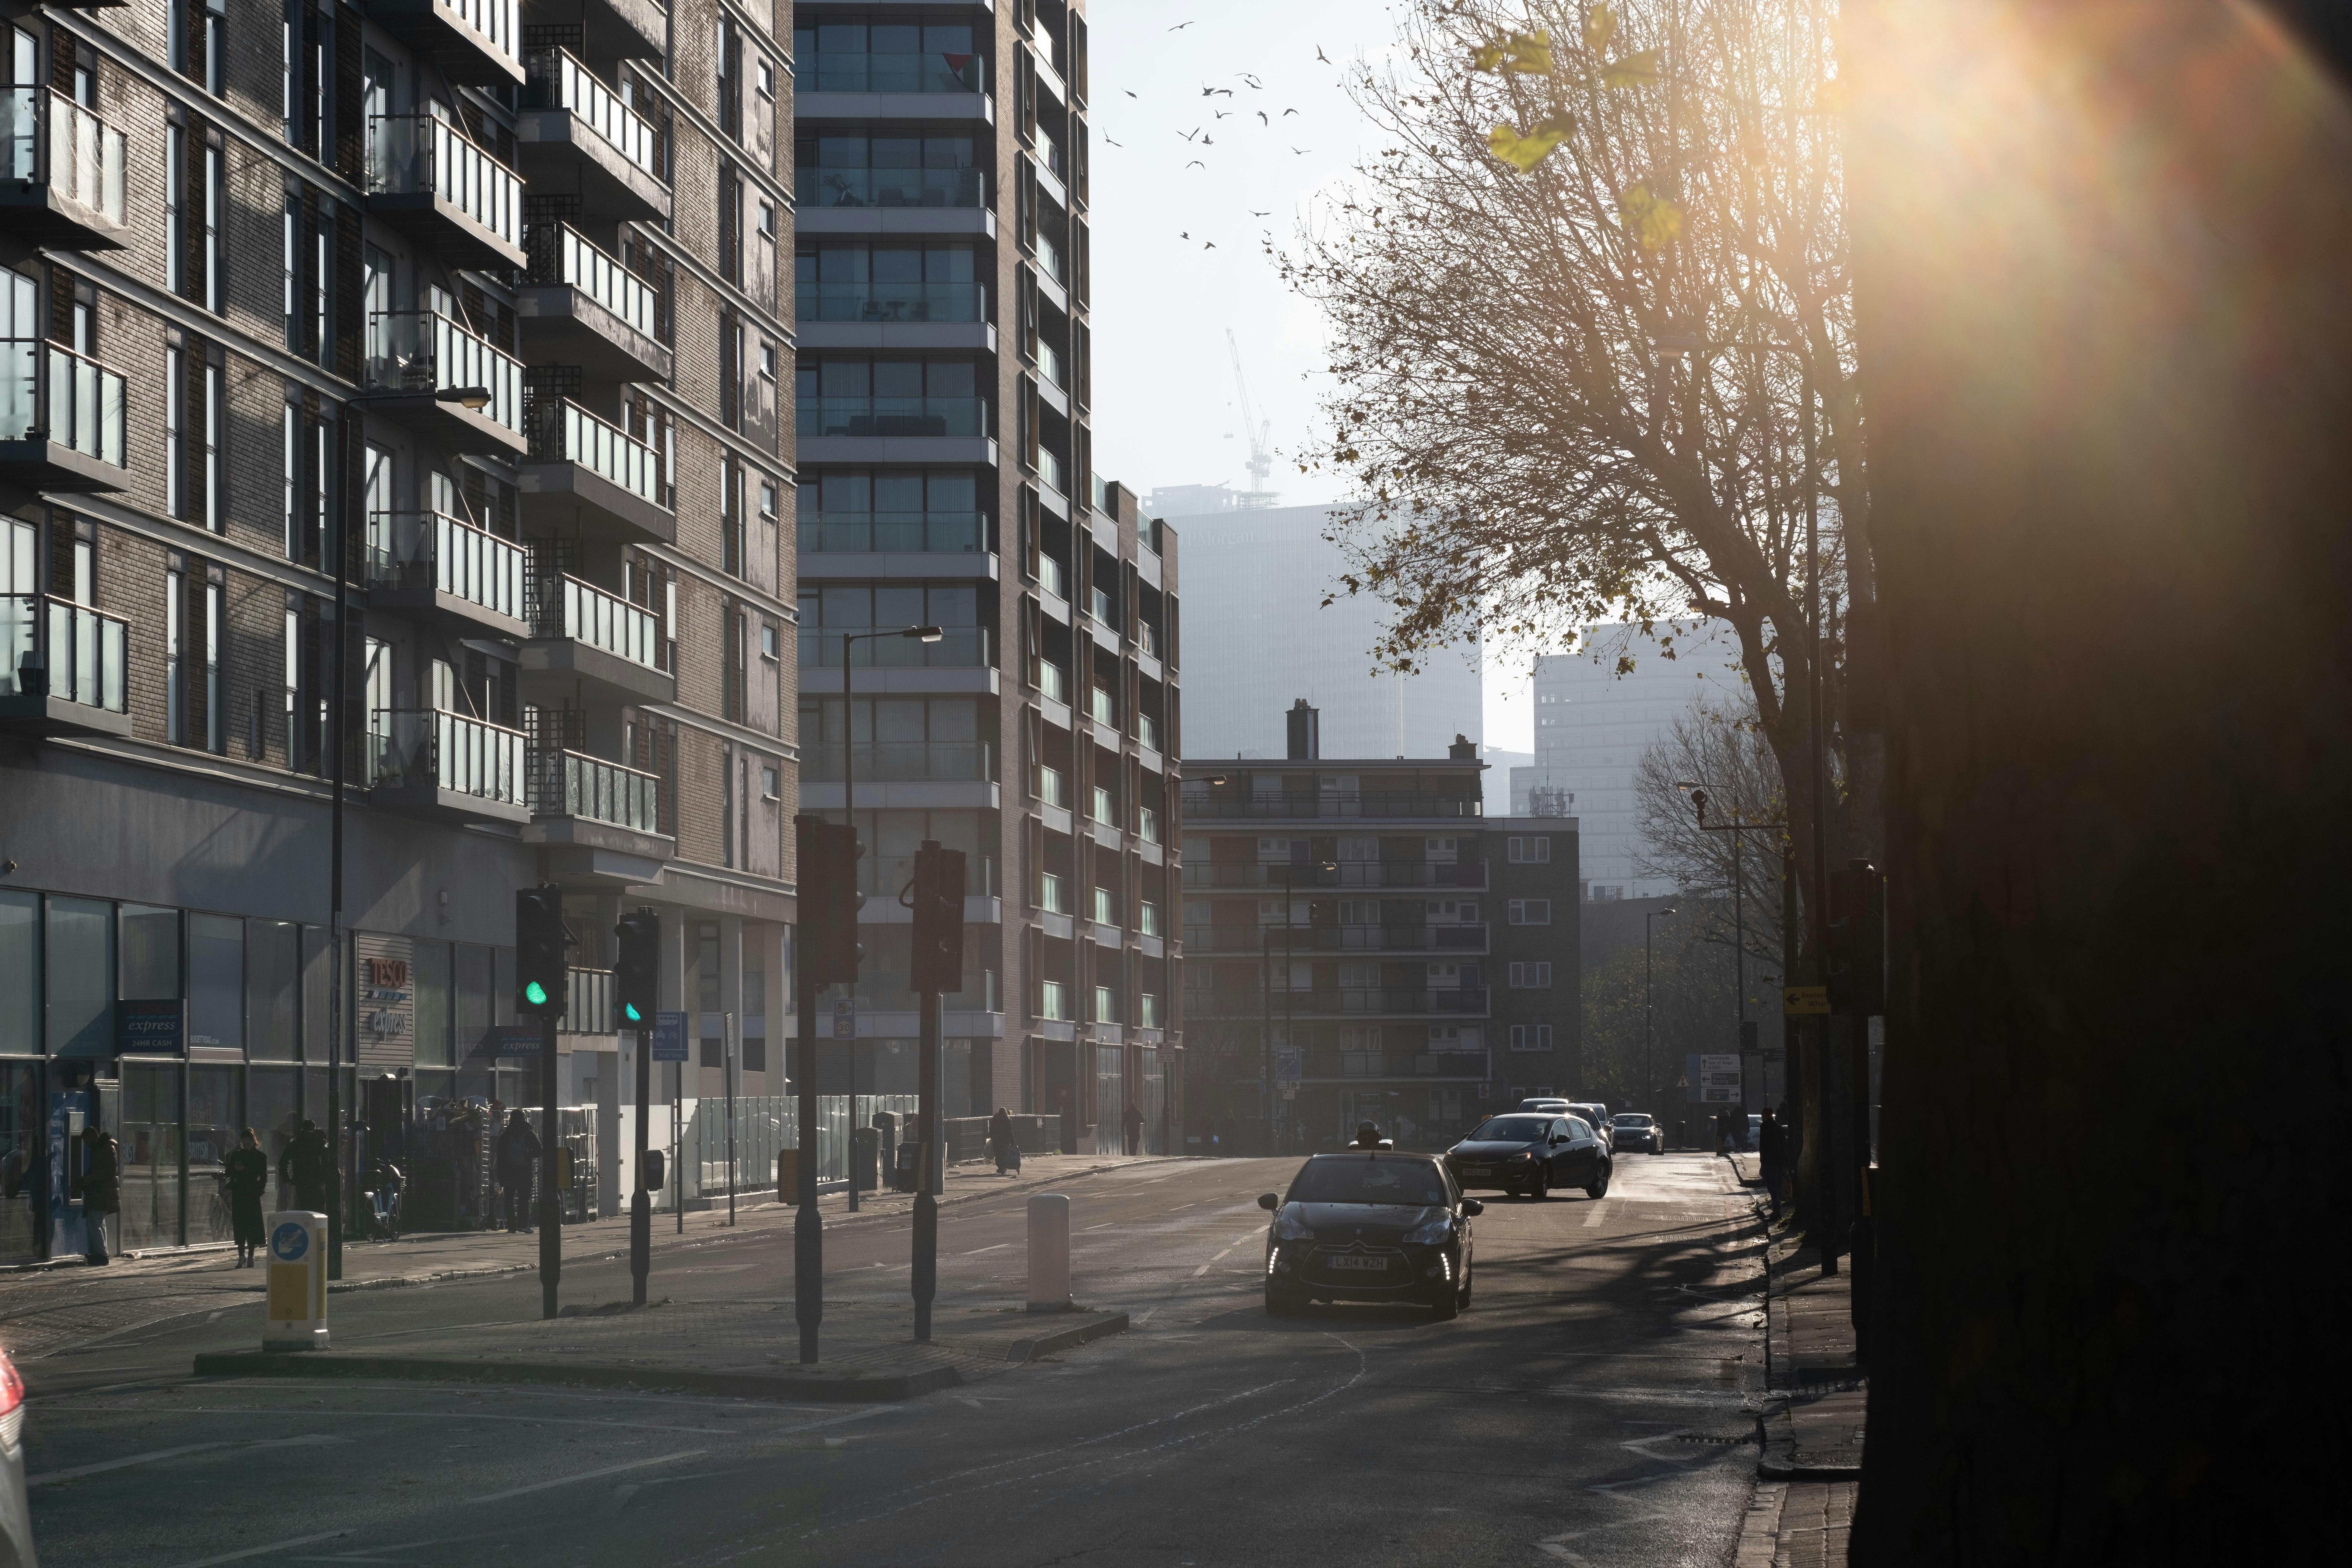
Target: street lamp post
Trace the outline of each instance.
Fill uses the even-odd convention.
[[[350,728],[346,690],[349,645],[351,523],[348,483],[337,485],[334,536],[335,609],[330,700],[331,868],[328,1124],[335,1152],[328,1177],[328,1278],[341,1279],[345,1163],[357,1153],[343,1130],[341,1086],[341,1051],[345,1033],[345,955],[343,951],[345,797]],[[438,388],[433,400],[478,412],[492,402],[492,392],[486,386]],[[342,404],[344,415],[370,404],[414,395],[404,392],[354,395]]]
[[[1735,866],[1736,1005],[1739,1043],[1744,1050],[1747,1032],[1745,985],[1745,965],[1743,837],[1747,831],[1769,830],[1786,831],[1786,822],[1749,822],[1742,820],[1712,825],[1705,821],[1709,797],[1703,781],[1677,781],[1675,787],[1690,796],[1698,826],[1703,831],[1727,832],[1733,835]]]
[[[1652,963],[1653,923],[1656,918],[1671,917],[1677,912],[1675,906],[1671,906],[1662,910],[1644,912],[1645,949],[1644,1048],[1644,1065],[1643,1096],[1644,1103],[1650,1103],[1652,1084],[1652,1040],[1653,1037]]]

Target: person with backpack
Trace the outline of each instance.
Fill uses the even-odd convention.
[[[120,1211],[120,1149],[116,1139],[93,1122],[85,1125],[82,1132],[83,1171],[72,1190],[83,1201],[87,1259],[93,1265],[110,1264],[106,1228],[110,1216]]]

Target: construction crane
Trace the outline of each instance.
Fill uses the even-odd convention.
[[[1246,466],[1251,480],[1248,495],[1236,499],[1241,506],[1254,509],[1273,506],[1276,497],[1265,490],[1265,482],[1272,472],[1273,456],[1270,442],[1270,420],[1260,422],[1255,416],[1234,331],[1228,327],[1226,333],[1244,432],[1251,446]]]

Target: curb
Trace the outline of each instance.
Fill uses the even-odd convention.
[[[961,1383],[954,1366],[940,1365],[871,1376],[829,1373],[794,1375],[711,1372],[577,1363],[478,1362],[458,1359],[345,1354],[331,1352],[222,1352],[197,1355],[193,1365],[194,1376],[303,1377],[571,1385],[634,1390],[676,1390],[708,1395],[791,1403],[885,1403],[904,1401]]]
[[[1097,1339],[1126,1332],[1129,1326],[1129,1314],[1122,1312],[1098,1318],[1087,1323],[1016,1342],[1010,1347],[1005,1359],[1010,1363],[1020,1364],[1064,1351],[1076,1348]]]

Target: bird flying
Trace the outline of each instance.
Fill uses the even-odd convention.
[[[1244,72],[1236,73],[1238,79],[1242,79],[1255,89],[1262,89],[1263,84],[1261,79],[1250,73]]]
[[[1115,146],[1123,146],[1124,144],[1117,142],[1114,139],[1109,138],[1106,135],[1104,139],[1108,145]]]
[[[1270,121],[1265,111],[1255,111],[1261,120],[1263,125],[1270,126]]]
[[[1173,31],[1181,30],[1185,27],[1194,25],[1193,21],[1189,21],[1171,27],[1166,30]]]
[[[1290,150],[1296,154],[1300,155],[1306,155],[1312,150],[1299,149],[1293,146]]]
[[[1283,112],[1284,117],[1297,114],[1300,112],[1294,108],[1287,108]]]
[[[1255,210],[1250,210],[1249,216],[1270,216],[1270,210],[1266,212],[1262,212]]]
[[[1203,249],[1216,248],[1213,241],[1209,242],[1204,242]]]
[[[1138,96],[1135,92],[1130,89],[1121,89],[1130,98],[1137,98]]]
[[[1184,167],[1205,167],[1204,162],[1197,159],[1189,162]]]
[[[1317,56],[1319,62],[1326,63],[1330,63],[1318,44],[1317,47]]]

